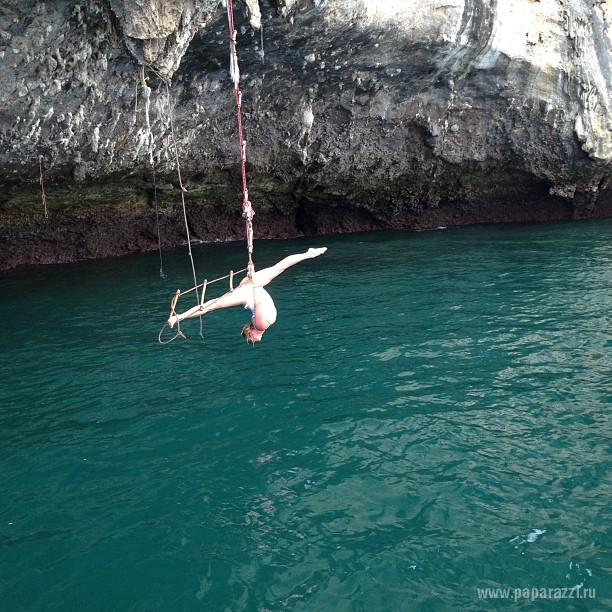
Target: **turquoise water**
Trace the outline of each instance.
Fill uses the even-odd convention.
[[[612,403],[612,220],[593,222],[461,228],[419,233],[390,233],[255,243],[256,264],[261,268],[292,252],[326,244],[329,253],[291,269],[269,286],[280,313],[277,323],[253,349],[239,337],[247,314],[239,309],[206,315],[201,339],[197,319],[182,324],[187,338],[162,347],[156,339],[176,287],[190,287],[191,271],[186,249],[164,254],[165,279],[160,279],[158,253],[84,264],[24,269],[1,275],[2,377],[0,419],[0,608],[4,610],[212,611],[223,610],[485,610],[495,608],[601,610],[612,609],[611,407]],[[244,244],[195,247],[196,268],[211,279],[244,266]],[[541,588],[569,597],[578,584],[582,599],[543,599]],[[220,290],[219,284],[208,288],[208,298]]]

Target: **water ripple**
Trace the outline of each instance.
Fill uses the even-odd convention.
[[[0,547],[4,605],[11,609],[65,610],[68,602],[79,602],[79,609],[177,610],[484,609],[475,588],[571,587],[579,583],[596,589],[598,610],[611,607],[610,457],[612,252],[608,222],[590,224],[479,228],[412,234],[381,234],[328,239],[326,259],[285,275],[271,287],[280,318],[259,347],[247,348],[239,338],[244,312],[213,313],[203,321],[203,339],[196,320],[184,325],[188,340],[161,348],[156,341],[162,307],[175,289],[157,278],[155,257],[17,272],[5,277],[0,425]],[[197,251],[208,267],[221,269],[238,256],[232,245],[208,245]],[[258,243],[260,261],[270,261],[302,243]]]

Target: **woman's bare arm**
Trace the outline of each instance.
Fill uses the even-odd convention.
[[[247,304],[249,297],[249,286],[252,293],[252,285],[241,285],[232,291],[228,292],[217,298],[212,299],[204,303],[202,306],[195,306],[183,313],[170,317],[169,322],[171,328],[177,321],[181,321],[188,318],[198,317],[215,310],[237,306],[243,306]]]

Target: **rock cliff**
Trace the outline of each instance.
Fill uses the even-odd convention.
[[[234,3],[250,198],[255,209],[255,236],[263,237],[387,228],[417,228],[478,222],[582,218],[612,215],[612,0],[247,0]],[[243,238],[241,179],[233,84],[229,76],[229,35],[225,4],[214,0],[61,0],[0,0],[0,270],[27,263],[71,261],[178,245],[185,239],[181,194],[185,199],[191,237],[205,240]]]

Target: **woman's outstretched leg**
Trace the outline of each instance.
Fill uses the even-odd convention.
[[[314,258],[321,255],[326,252],[327,248],[325,246],[320,248],[309,248],[308,252],[288,256],[273,266],[254,273],[254,282],[256,286],[260,286],[262,287],[268,284],[288,268],[308,259]]]

